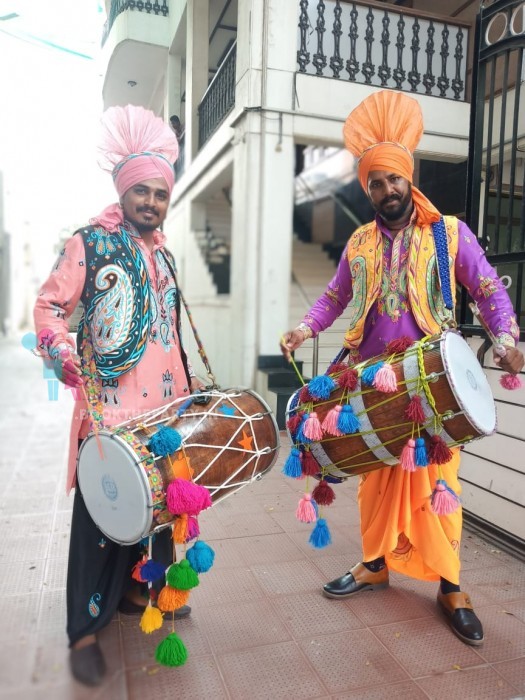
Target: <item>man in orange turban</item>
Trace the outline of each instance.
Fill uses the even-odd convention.
[[[373,93],[351,112],[344,126],[345,145],[358,159],[358,178],[377,214],[375,220],[357,229],[348,240],[335,276],[296,329],[286,333],[280,346],[286,358],[307,339],[326,329],[347,308],[349,326],[343,343],[351,361],[358,362],[384,353],[389,344],[402,338],[412,341],[438,334],[453,322],[456,282],[465,286],[478,305],[483,321],[499,345],[505,346],[503,358],[495,353],[495,361],[503,370],[516,374],[523,368],[524,356],[515,346],[520,336],[509,297],[470,229],[454,217],[444,217],[412,183],[414,166],[412,155],[424,131],[420,103],[403,93],[387,90]],[[438,602],[454,633],[465,643],[480,646],[485,635],[467,594],[461,591],[459,550],[462,526],[461,507],[448,514],[438,514],[431,509],[430,495],[437,479],[443,479],[458,494],[459,449],[455,448],[448,464],[429,464],[426,469],[407,470],[401,463],[387,469],[380,469],[361,476],[358,494],[364,560],[342,576],[323,586],[326,597],[344,599],[368,589],[385,588],[389,583],[389,569],[422,580],[439,581]],[[445,246],[437,244],[439,231]]]

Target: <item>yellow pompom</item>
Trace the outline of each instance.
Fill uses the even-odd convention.
[[[172,588],[171,586],[165,585],[160,592],[157,601],[158,608],[164,612],[171,612],[187,604],[189,597],[190,591],[184,591]]]
[[[150,604],[148,604],[145,609],[140,621],[140,626],[143,632],[147,634],[150,634],[162,627],[163,621],[163,617],[162,613],[158,608],[154,607]]]
[[[172,537],[175,543],[179,544],[183,544],[186,542],[188,531],[188,515],[184,513],[176,518],[173,526]]]

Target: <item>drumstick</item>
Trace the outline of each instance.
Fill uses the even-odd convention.
[[[93,426],[93,430],[97,444],[98,449],[100,458],[104,461],[104,455],[102,445],[100,438],[97,424],[93,417],[87,394],[83,380],[81,380],[81,388],[83,395],[91,421]],[[73,357],[71,351],[71,349],[68,344],[67,351],[69,355],[69,358],[74,365]],[[78,389],[79,387],[73,387]]]
[[[506,356],[507,352],[505,346],[499,342],[485,322],[476,303],[469,303],[469,306],[473,314],[478,320],[486,332],[488,336],[494,347],[495,352],[502,358]]]
[[[296,364],[292,355],[290,354],[289,364],[290,363],[291,363],[302,385],[305,386],[305,382]],[[282,334],[281,339],[281,344],[286,345],[284,334]]]

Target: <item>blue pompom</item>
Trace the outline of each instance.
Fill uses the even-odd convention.
[[[324,400],[329,398],[332,391],[337,388],[337,386],[332,378],[326,374],[324,375],[318,375],[311,379],[308,385],[308,390],[311,396],[317,399],[322,399]]]
[[[368,366],[363,369],[361,375],[361,379],[362,383],[368,385],[372,385],[376,375],[379,370],[383,366],[384,362],[380,361]]]
[[[337,427],[342,433],[347,435],[358,432],[360,428],[360,421],[354,413],[353,408],[349,403],[342,406],[338,419]]]
[[[163,425],[150,439],[148,446],[151,451],[157,456],[165,457],[173,453],[179,449],[182,443],[182,437],[177,431],[172,428]]]
[[[313,547],[318,548],[322,548],[327,546],[332,543],[330,531],[324,518],[319,518],[309,538],[309,542]]]
[[[209,545],[199,539],[186,553],[186,557],[189,562],[191,567],[198,573],[203,573],[208,571],[212,566],[214,561],[215,553],[213,549]]]
[[[292,478],[300,478],[302,475],[302,467],[300,457],[300,450],[293,447],[283,467],[282,472],[285,476]]]
[[[423,438],[420,437],[415,439],[415,462],[416,466],[423,467],[428,466],[428,460],[425,442]]]
[[[154,582],[163,577],[165,573],[165,567],[160,564],[154,560],[150,559],[140,568],[140,575],[143,580],[146,581]]]

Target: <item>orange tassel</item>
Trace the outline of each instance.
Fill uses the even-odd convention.
[[[164,612],[171,612],[187,604],[188,598],[189,600],[190,591],[184,591],[172,588],[171,586],[165,585],[160,592],[157,601],[157,605],[160,610]]]
[[[185,512],[176,518],[173,526],[172,537],[173,541],[178,544],[184,544],[187,538],[188,524],[188,516]]]

